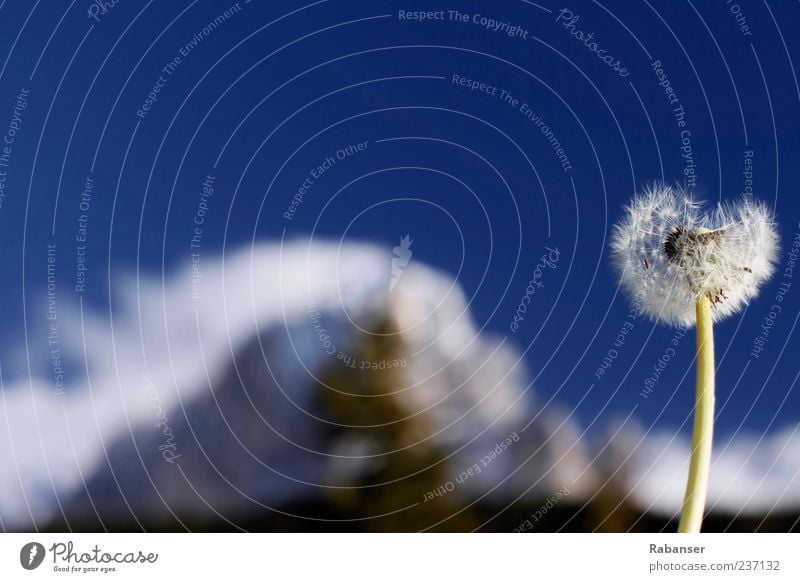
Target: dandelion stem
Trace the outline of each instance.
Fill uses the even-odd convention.
[[[688,478],[678,531],[682,533],[696,533],[700,532],[706,500],[710,470],[713,430],[714,410],[715,372],[712,308],[709,297],[704,296],[696,303],[697,331],[697,352],[696,399],[691,458]]]

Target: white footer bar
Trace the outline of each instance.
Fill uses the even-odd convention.
[[[238,534],[4,534],[0,535],[0,580],[181,580],[189,582],[188,576],[202,576],[202,580],[267,580],[382,581],[475,580],[594,579],[640,582],[644,580],[716,580],[721,578],[764,581],[800,580],[798,537],[794,534],[714,534],[692,535],[658,534]]]

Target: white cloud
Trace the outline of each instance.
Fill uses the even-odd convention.
[[[731,438],[724,439],[717,437],[714,448],[707,505],[708,509],[737,514],[764,514],[771,511],[800,508],[800,424],[762,436],[742,432]],[[624,438],[626,454],[633,453],[625,468],[626,483],[638,505],[665,514],[676,514],[680,511],[688,469],[690,441],[661,430],[645,433],[640,429],[633,429]]]

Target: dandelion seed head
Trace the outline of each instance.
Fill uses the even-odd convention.
[[[695,322],[695,306],[698,299],[706,295],[712,302],[714,320],[720,320],[738,311],[758,294],[759,287],[773,275],[778,252],[778,236],[771,212],[764,204],[744,196],[738,202],[720,204],[714,211],[706,212],[701,204],[679,188],[658,183],[645,188],[626,208],[625,215],[615,227],[611,243],[612,256],[621,278],[621,284],[645,313],[656,320],[680,327],[692,327]]]

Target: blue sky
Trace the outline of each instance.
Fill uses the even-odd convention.
[[[394,247],[406,233],[413,239],[413,258],[452,273],[467,292],[477,325],[524,350],[540,400],[574,411],[584,426],[597,431],[632,413],[645,426],[688,431],[693,388],[691,332],[674,344],[675,331],[631,314],[608,259],[609,230],[633,192],[654,179],[688,183],[711,203],[734,198],[747,188],[774,206],[785,251],[800,229],[798,142],[797,22],[798,5],[647,2],[624,8],[577,0],[566,6],[543,2],[246,2],[120,3],[90,16],[90,2],[31,3],[11,0],[0,5],[0,134],[18,124],[9,155],[0,220],[0,243],[4,251],[4,370],[28,333],[46,324],[47,244],[55,245],[59,298],[106,311],[123,274],[133,271],[158,275],[192,259],[191,241],[201,217],[201,252],[222,252],[262,241],[312,237],[371,241]],[[792,283],[759,358],[749,355],[778,292],[787,264],[783,254],[777,275],[745,312],[717,326],[719,432],[770,431],[800,421],[796,355],[800,289]],[[544,269],[527,313],[515,333],[508,326],[546,248],[558,248],[558,262]],[[640,394],[665,353],[669,358],[647,398]],[[85,256],[86,290],[75,292],[79,256]],[[622,346],[613,344],[626,320],[633,324]],[[88,177],[94,186],[83,208],[80,199]],[[617,350],[607,371],[596,374],[610,350]],[[202,197],[207,176],[213,176],[213,196]],[[405,14],[421,10],[432,13],[423,22]],[[28,337],[32,357],[46,347]],[[19,92],[27,90],[24,109],[18,102]],[[76,239],[84,222],[86,242]]]

